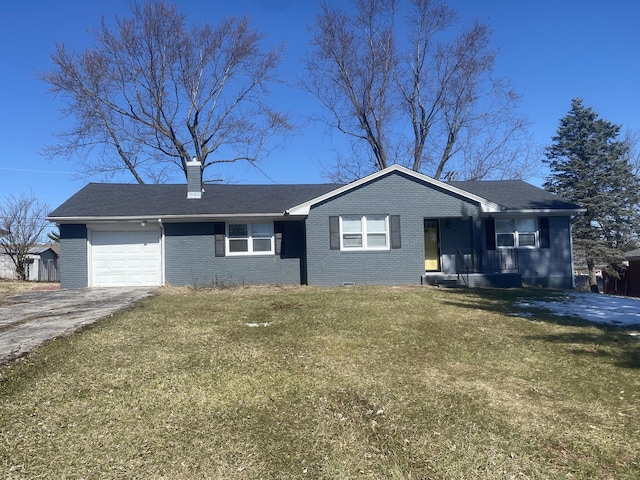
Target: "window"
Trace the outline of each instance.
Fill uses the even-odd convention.
[[[227,233],[227,251],[229,255],[271,254],[274,254],[274,239],[273,223],[229,223]]]
[[[385,250],[389,248],[389,237],[388,216],[382,215],[369,215],[365,216],[344,216],[340,217],[340,237],[342,250]]]
[[[535,248],[538,244],[538,230],[536,218],[520,218],[516,219],[500,218],[495,220],[496,246],[499,248],[515,248],[519,247],[528,248]]]

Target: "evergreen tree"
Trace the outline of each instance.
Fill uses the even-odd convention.
[[[575,218],[573,226],[574,250],[579,263],[586,263],[589,274],[590,286],[596,285],[595,267],[599,264],[608,265],[613,273],[623,259],[622,253],[635,243],[640,229],[639,202],[640,179],[634,173],[627,154],[629,149],[628,143],[619,139],[620,127],[598,117],[591,107],[584,107],[581,99],[574,98],[568,115],[561,119],[556,134],[552,139],[553,144],[545,149],[547,163],[551,172],[544,186],[548,190],[580,205],[586,209],[585,213]]]
[[[47,233],[47,238],[51,241],[55,243],[60,243],[60,235],[59,230],[55,231],[52,231]]]

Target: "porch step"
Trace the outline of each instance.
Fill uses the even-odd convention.
[[[467,288],[467,284],[466,286],[462,281],[458,280],[441,280],[436,282],[436,286],[440,288]]]
[[[519,273],[486,273],[488,274],[472,273],[458,276],[455,274],[427,273],[421,276],[420,283],[423,285],[428,285],[449,288],[483,287],[502,288],[521,288],[523,284],[522,277]]]
[[[435,281],[435,286],[442,288],[467,288],[467,286],[462,279],[450,278],[442,278]]]

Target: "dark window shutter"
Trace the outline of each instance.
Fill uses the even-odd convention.
[[[340,236],[339,219],[338,215],[329,217],[330,239],[330,250],[340,250]]]
[[[538,219],[539,225],[539,234],[540,248],[550,248],[550,234],[549,217],[541,217]]]
[[[485,219],[485,224],[486,244],[487,250],[496,250],[495,224],[495,220],[492,218]]]
[[[400,219],[400,215],[391,215],[390,218],[391,249],[401,249],[401,236]]]
[[[214,225],[214,232],[215,244],[214,253],[216,257],[225,257],[225,222],[216,222]]]
[[[281,255],[282,251],[282,246],[283,234],[285,230],[285,223],[281,221],[275,221],[273,225],[274,227],[274,240],[275,246],[274,244],[275,255]]]
[[[222,234],[215,234],[215,256],[218,257],[224,257],[225,255],[225,236]]]

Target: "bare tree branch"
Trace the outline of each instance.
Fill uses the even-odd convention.
[[[24,195],[17,197],[12,195],[6,198],[0,206],[0,249],[10,257],[14,265],[17,278],[24,281],[27,277],[28,257],[30,250],[41,241],[42,236],[48,224],[45,218],[49,210],[48,205],[37,200],[33,195],[29,196]]]
[[[265,36],[250,28],[248,18],[226,17],[216,28],[209,25],[187,28],[185,18],[174,5],[150,1],[142,5],[133,4],[130,18],[117,18],[113,29],[103,18],[99,28],[93,31],[96,46],[77,55],[69,53],[64,44],[57,44],[52,56],[54,70],[39,75],[65,102],[64,113],[76,120],[72,129],[60,133],[58,143],[45,149],[45,154],[52,157],[80,155],[89,174],[103,174],[128,171],[138,183],[164,178],[168,167],[178,166],[186,174],[186,162],[195,157],[201,162],[203,170],[214,164],[243,160],[256,163],[280,144],[278,139],[291,130],[287,115],[277,112],[266,104],[267,85],[277,81],[276,73],[282,51],[281,47],[265,50],[260,46]],[[90,158],[90,153],[99,153],[98,159]]]
[[[350,16],[345,12],[322,3],[317,17],[312,44],[316,49],[315,54],[307,56],[306,67],[310,74],[305,83],[305,88],[316,95],[329,111],[334,119],[331,123],[341,132],[367,143],[373,153],[376,170],[388,166],[386,139],[395,108],[389,94],[393,80],[392,74],[396,64],[394,39],[392,28],[397,0],[355,0],[357,14]]]
[[[510,153],[519,149],[525,157],[530,144],[526,140],[528,122],[514,114],[519,99],[507,82],[491,77],[497,52],[491,46],[491,33],[488,26],[477,22],[453,36],[450,31],[456,22],[456,13],[439,0],[411,0],[407,6],[394,0],[351,0],[352,10],[343,10],[322,4],[314,25],[312,47],[306,61],[307,76],[302,85],[324,104],[329,117],[325,122],[345,134],[368,145],[374,169],[379,170],[396,161],[418,171],[427,171],[438,179],[448,170],[461,177],[473,172],[472,178],[500,176],[508,172],[520,176],[526,172],[525,163]],[[347,174],[361,170],[362,159],[351,159],[358,167],[346,169],[346,159],[342,158],[336,166]],[[406,6],[404,28],[400,28],[397,12],[399,6]],[[399,38],[402,31],[408,31],[406,38]],[[395,152],[396,158],[390,157],[389,152]]]
[[[626,153],[628,161],[632,168],[633,172],[636,176],[640,178],[640,130],[627,130],[624,134],[623,141],[627,147]]]

